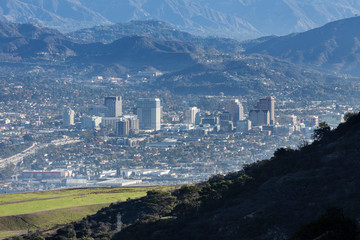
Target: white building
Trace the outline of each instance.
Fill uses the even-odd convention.
[[[138,100],[137,105],[137,113],[139,121],[139,128],[143,130],[154,130],[156,131],[161,129],[161,108],[160,99],[158,98],[142,98]]]
[[[74,118],[75,118],[75,114],[74,110],[70,109],[72,108],[69,108],[65,109],[63,116],[63,126],[67,127],[75,125]]]
[[[240,120],[243,120],[244,118],[244,109],[242,103],[237,99],[231,99],[227,104],[225,110],[231,114],[231,119],[229,119],[235,123]]]
[[[191,107],[185,111],[184,117],[185,123],[196,125],[200,124],[200,109],[199,109],[196,107]]]

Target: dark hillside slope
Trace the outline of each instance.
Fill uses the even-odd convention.
[[[152,191],[142,199],[115,204],[80,222],[68,226],[48,239],[58,239],[75,232],[78,238],[88,236],[98,239],[112,236],[116,240],[137,239],[253,239],[290,239],[297,232],[295,239],[357,239],[359,227],[354,219],[360,218],[360,177],[359,173],[360,169],[360,115],[356,115],[333,131],[322,131],[323,138],[310,145],[305,145],[298,150],[280,149],[275,152],[273,158],[246,166],[243,171],[222,176],[214,176],[208,181],[195,186],[185,186],[171,193]],[[122,225],[118,225],[120,213]],[[301,227],[310,222],[315,222],[310,225]],[[341,211],[347,216],[343,217]],[[330,209],[341,209],[335,211]]]

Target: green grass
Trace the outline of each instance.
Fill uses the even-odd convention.
[[[96,205],[92,205],[80,207],[68,208],[60,209],[38,212],[34,213],[9,216],[0,217],[0,234],[13,231],[27,230],[29,226],[29,230],[34,231],[40,229],[48,229],[53,227],[57,225],[62,225],[68,223],[72,221],[76,221],[80,220],[84,217],[95,213],[102,208],[109,204],[98,204]]]
[[[123,201],[129,198],[138,198],[146,195],[147,191],[154,188],[96,188],[94,189],[81,189],[49,191],[32,193],[1,195],[0,206],[0,216],[5,216],[29,213],[43,211],[65,208],[84,206],[88,205],[112,203],[112,202]],[[161,189],[165,187],[157,187]]]
[[[18,231],[0,231],[0,239],[1,239],[13,236],[24,234],[26,232]]]
[[[73,189],[49,191],[29,193],[14,194],[0,195],[0,239],[11,236],[21,234],[27,231],[28,226],[31,231],[53,228],[58,225],[62,225],[73,221],[77,221],[88,215],[94,214],[103,207],[107,206],[111,203],[119,201],[124,201],[129,198],[132,199],[141,197],[146,195],[146,192],[152,189],[161,189],[166,190],[172,187],[140,187],[138,188],[100,188],[78,189]]]

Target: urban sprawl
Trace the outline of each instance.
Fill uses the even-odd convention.
[[[358,110],[351,106],[338,104],[334,101],[312,101],[306,106],[299,107],[293,100],[269,96],[260,97],[252,102],[240,97],[224,96],[223,92],[215,96],[178,96],[172,101],[168,94],[148,93],[147,96],[127,99],[123,96],[107,96],[99,99],[100,103],[81,106],[64,106],[60,109],[56,108],[54,103],[36,103],[29,101],[21,104],[28,106],[18,112],[5,111],[9,106],[0,105],[2,109],[0,116],[0,148],[9,150],[8,146],[13,146],[13,150],[7,154],[4,149],[0,161],[0,167],[6,170],[6,178],[2,179],[0,193],[43,190],[58,188],[112,186],[135,186],[195,183],[206,180],[211,176],[240,170],[244,164],[249,164],[255,161],[271,158],[275,150],[282,147],[298,148],[302,144],[312,141],[313,130],[317,128],[320,122],[325,122],[333,128],[343,121],[346,113]],[[52,115],[44,110],[52,104],[55,113]],[[21,91],[22,86],[12,86],[13,89]]]

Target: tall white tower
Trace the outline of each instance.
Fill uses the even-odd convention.
[[[137,103],[137,113],[139,121],[139,128],[145,130],[156,130],[156,131],[161,129],[161,108],[160,99],[158,98],[140,98]]]
[[[74,119],[75,115],[74,109],[73,111],[71,108],[66,108],[68,109],[65,109],[63,116],[63,126],[67,127],[75,125]]]
[[[196,107],[190,107],[190,108],[186,110],[184,116],[185,114],[185,123],[194,124],[199,124],[200,120],[199,117],[200,109],[199,109]]]
[[[235,123],[240,120],[243,120],[244,118],[244,109],[242,103],[237,99],[231,99],[226,106],[226,111],[230,113],[231,115],[231,121],[233,121]]]
[[[268,110],[270,114],[270,124],[273,125],[275,124],[275,101],[274,97],[270,96],[259,100],[259,102],[257,104],[256,109],[261,110]]]

